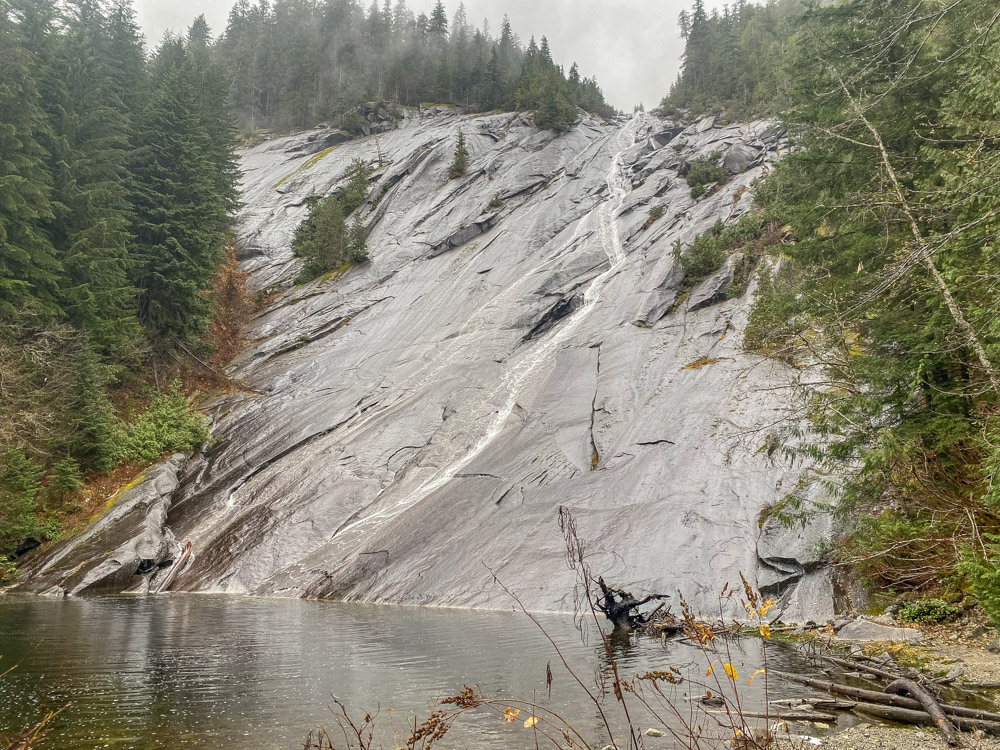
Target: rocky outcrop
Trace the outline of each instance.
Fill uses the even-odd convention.
[[[165,525],[173,494],[179,485],[179,476],[188,462],[184,454],[176,454],[162,463],[153,467],[132,486],[115,498],[110,510],[78,536],[60,542],[26,567],[27,581],[16,588],[21,591],[46,594],[75,595],[142,590],[148,587],[150,578],[165,564],[169,564],[179,550],[173,535]]]
[[[509,605],[492,578],[496,573],[533,609],[570,609],[573,584],[556,518],[560,505],[574,512],[594,570],[634,591],[682,592],[696,607],[716,611],[719,590],[741,572],[775,585],[785,595],[813,571],[798,551],[770,550],[759,563],[758,520],[762,507],[779,503],[801,472],[759,447],[790,409],[779,388],[789,377],[782,365],[746,354],[740,345],[751,296],[728,297],[730,266],[695,295],[698,304],[676,305],[683,278],[675,251],[719,220],[733,221],[750,208],[749,186],[784,147],[781,134],[765,123],[721,126],[710,118],[688,126],[647,115],[613,123],[586,117],[563,136],[536,130],[527,115],[461,116],[449,110],[411,112],[397,130],[341,144],[318,159],[300,150],[311,134],[271,142],[245,152],[241,252],[254,288],[280,290],[274,304],[253,322],[250,347],[232,369],[254,392],[226,395],[212,405],[212,447],[191,461],[169,507],[166,525],[177,539],[193,541],[197,558],[175,582],[174,589],[477,607]],[[340,278],[292,286],[299,265],[289,244],[310,198],[341,187],[352,159],[378,159],[369,200],[360,210],[373,260]],[[714,194],[695,201],[679,170],[701,155],[721,159],[737,174]],[[468,175],[448,181],[447,173],[460,127],[471,151]],[[92,574],[110,582],[115,572],[101,567],[94,547],[93,566],[68,583],[72,592]],[[57,579],[50,567],[40,573],[38,588]],[[663,206],[662,217],[651,220],[651,207]]]

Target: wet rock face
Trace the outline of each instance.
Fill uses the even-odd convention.
[[[110,511],[78,536],[70,538],[47,550],[44,555],[32,560],[26,568],[29,578],[17,588],[24,592],[60,595],[80,595],[145,590],[148,586],[148,576],[158,570],[160,564],[172,559],[179,549],[171,532],[166,526],[167,513],[172,497],[180,482],[179,476],[188,462],[184,454],[176,454],[150,470],[133,486],[123,491]]]
[[[759,510],[780,500],[797,472],[758,448],[766,434],[755,430],[783,418],[788,401],[776,387],[789,381],[781,365],[744,353],[740,343],[751,300],[726,298],[726,268],[696,310],[675,302],[684,279],[673,247],[750,209],[749,183],[765,173],[783,141],[767,124],[719,127],[710,119],[687,127],[648,115],[613,124],[587,117],[565,135],[537,131],[525,114],[465,118],[446,110],[412,115],[396,130],[342,144],[319,158],[303,155],[330,134],[276,140],[245,152],[241,249],[254,287],[284,290],[253,325],[251,347],[232,369],[253,391],[222,397],[212,408],[214,440],[208,454],[193,458],[170,505],[167,525],[179,541],[193,541],[196,558],[172,589],[480,607],[508,606],[508,598],[493,582],[494,572],[534,609],[571,609],[573,579],[564,562],[556,511],[565,505],[577,518],[595,573],[639,591],[682,592],[698,607],[715,609],[724,582],[758,575]],[[386,161],[373,176],[369,201],[358,210],[369,231],[370,262],[339,278],[291,286],[299,265],[289,249],[294,229],[306,214],[306,198],[338,189],[353,158],[374,160],[380,152]],[[739,174],[713,195],[695,201],[678,171],[685,162],[715,154]],[[446,176],[460,128],[471,152],[468,175],[450,182]],[[651,221],[651,207],[664,206],[663,217]]]

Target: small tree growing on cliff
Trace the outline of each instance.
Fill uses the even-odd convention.
[[[351,261],[357,263],[362,263],[367,261],[370,257],[368,251],[366,230],[359,217],[356,216],[351,224],[348,232],[347,247],[349,256]]]
[[[463,132],[460,130],[458,136],[454,158],[449,171],[449,178],[454,179],[465,175],[468,167],[469,156]]]

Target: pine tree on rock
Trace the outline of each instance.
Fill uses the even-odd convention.
[[[364,226],[361,221],[360,217],[356,216],[352,223],[348,232],[347,241],[347,250],[350,260],[355,263],[362,263],[369,260],[369,254],[367,246],[367,233]]]
[[[458,135],[454,157],[449,170],[449,179],[455,179],[464,176],[468,170],[469,156],[465,139],[464,132],[460,130]]]
[[[299,277],[299,282],[305,282],[335,269],[347,262],[347,232],[343,209],[340,202],[336,196],[329,196],[314,204],[307,219],[297,228],[292,247],[296,254],[306,260]]]

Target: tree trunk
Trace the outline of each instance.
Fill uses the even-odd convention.
[[[919,710],[923,708],[919,701],[912,698],[853,687],[788,673],[770,670],[772,675],[826,692],[867,702],[913,710]],[[996,713],[945,704],[940,706],[947,715],[981,721],[1000,723],[1000,713]]]
[[[913,681],[904,678],[900,678],[890,684],[885,690],[886,694],[909,696],[919,701],[925,711],[932,719],[941,732],[947,743],[951,746],[957,746],[961,743],[957,730],[945,714],[937,700],[930,693]]]

